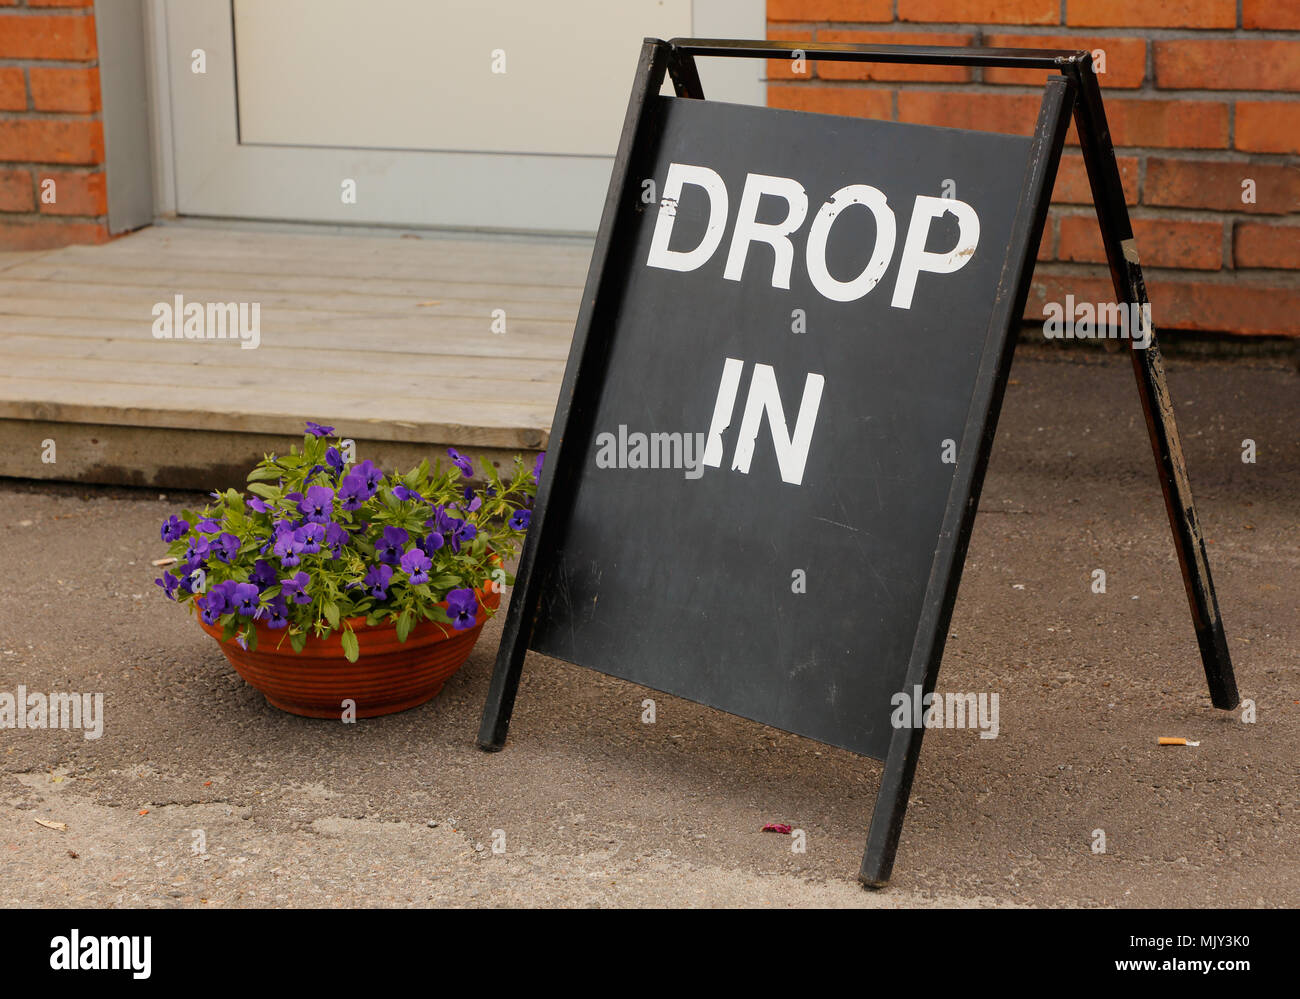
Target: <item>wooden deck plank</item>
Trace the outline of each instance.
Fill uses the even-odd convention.
[[[169,292],[235,287],[258,292],[323,292],[366,299],[386,295],[412,297],[422,301],[499,303],[506,306],[517,303],[560,303],[575,311],[580,299],[580,288],[557,285],[497,284],[375,277],[365,279],[354,287],[342,287],[336,277],[307,274],[278,274],[216,271],[209,267],[197,266],[191,270],[136,267],[92,266],[82,263],[36,260],[28,262],[18,262],[0,272],[5,279],[50,282],[61,285],[150,286]]]
[[[441,443],[463,443],[489,447],[544,447],[545,434],[535,427],[549,421],[551,414],[540,407],[501,403],[479,408],[463,403],[355,393],[325,396],[310,391],[197,384],[171,387],[136,383],[73,382],[63,379],[17,379],[0,374],[0,417],[75,423],[100,422],[106,412],[117,416],[111,423],[198,430],[209,433],[226,431],[301,435],[305,419],[334,424],[350,436],[364,435],[379,440],[414,440]]]
[[[516,329],[507,336],[467,336],[457,327],[425,329],[414,336],[405,331],[387,329],[385,324],[359,324],[355,329],[336,321],[327,324],[316,322],[290,327],[277,327],[273,336],[263,335],[261,348],[243,351],[252,356],[271,346],[294,350],[332,350],[349,352],[358,358],[358,368],[370,369],[369,355],[422,353],[437,356],[516,358],[523,360],[565,360],[568,350],[567,339],[551,333]],[[154,340],[147,326],[136,320],[96,319],[92,317],[10,316],[0,313],[0,335],[39,335],[53,338],[104,339],[153,343],[157,349],[201,351],[215,363],[224,363],[223,352],[245,350],[232,340]]]
[[[521,357],[476,357],[404,352],[358,352],[354,350],[314,349],[311,368],[316,371],[336,371],[380,376],[396,368],[407,374],[470,380],[481,378],[542,383],[552,387],[563,377],[564,361]],[[188,370],[206,366],[203,359],[178,355],[168,362],[161,357],[153,340],[68,335],[59,337],[12,334],[0,338],[0,357],[10,359],[0,366],[15,370],[23,357],[34,360],[74,358],[141,363],[170,363]],[[220,358],[220,364],[301,373],[302,350],[264,345],[255,352],[237,350]]]
[[[500,300],[451,299],[443,301],[420,295],[366,294],[321,291],[261,290],[255,292],[244,284],[224,283],[220,285],[172,287],[150,284],[58,282],[60,301],[127,304],[151,322],[154,303],[172,304],[177,293],[188,302],[258,302],[263,318],[273,311],[306,312],[318,311],[338,315],[354,313],[367,315],[404,313],[417,320],[432,316],[456,317],[487,330],[495,308],[506,312],[507,324],[516,319],[552,321],[571,326],[573,308],[567,303],[536,301],[508,303]],[[52,290],[51,282],[18,278],[0,274],[0,307],[9,312],[11,303],[20,310],[22,301],[42,297]]]
[[[447,232],[422,235],[407,234],[397,238],[385,235],[319,232],[279,232],[260,226],[244,228],[222,228],[192,225],[161,225],[142,230],[129,242],[117,241],[106,245],[116,252],[155,250],[173,251],[187,248],[219,254],[254,253],[280,255],[346,258],[364,252],[399,258],[438,258],[449,255],[502,260],[571,260],[585,264],[590,257],[591,240],[577,237],[515,236]]]
[[[392,334],[398,332],[415,337],[442,332],[468,337],[498,337],[490,331],[491,314],[466,317],[422,313],[390,307],[366,312],[287,307],[261,311],[261,332],[263,338],[279,329],[309,330],[316,329],[346,330],[359,333],[379,333]],[[151,337],[153,299],[120,299],[107,295],[91,300],[82,300],[62,294],[57,300],[39,296],[11,296],[0,299],[0,315],[92,320],[109,319],[136,323],[145,335]],[[555,339],[567,338],[566,330],[573,324],[565,320],[521,316],[511,319],[507,312],[509,336],[532,335],[548,336]]]
[[[0,356],[11,363],[3,365],[8,371],[21,362],[23,380],[69,382],[67,393],[79,398],[86,385],[94,386],[107,381],[115,385],[132,385],[150,388],[187,390],[197,385],[215,383],[234,389],[246,388],[264,390],[296,383],[325,396],[356,393],[359,379],[357,371],[304,370],[302,366],[268,368],[261,364],[227,364],[217,369],[189,363],[77,357],[21,358],[6,354],[0,346]],[[385,373],[367,373],[365,381],[386,398],[405,398],[433,402],[464,402],[489,408],[499,404],[548,408],[554,404],[553,385],[540,381],[491,379],[481,375],[474,377],[450,377],[413,373],[401,365],[395,365]]]
[[[306,418],[332,423],[350,435],[380,441],[506,449],[544,448],[589,261],[590,243],[579,240],[452,235],[418,239],[182,224],[153,227],[102,245],[0,255],[0,419],[201,434],[299,434]],[[230,341],[154,339],[152,306],[179,293],[189,302],[259,302],[262,340],[255,351]],[[507,333],[492,333],[493,309],[505,309]]]
[[[147,267],[152,263],[170,268],[204,273],[241,274],[251,273],[331,277],[341,281],[366,281],[375,279],[428,280],[456,283],[481,283],[524,288],[543,287],[565,287],[576,293],[581,291],[586,277],[576,269],[530,271],[453,259],[444,260],[436,266],[409,260],[391,261],[373,258],[333,261],[308,258],[209,258],[199,255],[133,253],[105,259],[97,265],[107,273],[117,269]],[[85,255],[70,254],[55,261],[70,264],[87,263]]]
[[[227,264],[234,262],[286,261],[301,265],[315,262],[337,268],[368,260],[391,266],[411,266],[423,268],[429,276],[435,276],[438,269],[458,263],[477,268],[485,274],[579,275],[587,268],[585,255],[538,250],[523,253],[511,252],[505,247],[484,247],[476,244],[432,243],[397,241],[373,241],[344,249],[334,247],[306,248],[288,247],[258,242],[238,247],[220,241],[210,244],[144,245],[140,243],[69,247],[58,252],[74,259],[97,255],[95,251],[103,251],[103,258],[108,262],[144,258],[164,261],[168,258],[191,260],[204,258]]]

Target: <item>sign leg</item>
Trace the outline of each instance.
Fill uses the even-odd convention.
[[[1016,333],[1024,309],[1072,105],[1074,87],[1066,77],[1054,76],[1047,81],[1022,191],[1009,259],[1013,266],[1005,270],[986,336],[988,340],[965,427],[935,559],[907,672],[905,692],[914,697],[932,694],[936,681],[1016,343]],[[867,888],[884,888],[890,877],[924,733],[923,725],[893,730],[858,880]]]
[[[1135,306],[1147,347],[1132,349],[1132,361],[1199,646],[1213,705],[1224,710],[1238,706],[1239,696],[1210,572],[1204,540],[1197,518],[1158,343],[1150,319],[1150,307],[1096,76],[1086,64],[1075,69],[1080,96],[1075,109],[1076,123],[1118,302]]]
[[[644,41],[609,185],[565,373],[551,427],[551,440],[529,530],[525,540],[478,737],[478,745],[487,752],[503,749],[544,580],[544,573],[536,567],[547,566],[572,497],[573,485],[584,458],[580,450],[586,446],[589,417],[602,374],[597,356],[602,345],[591,334],[605,304],[600,285],[614,242],[614,226],[620,214],[617,203],[626,183],[634,145],[650,106],[664,78],[670,55],[669,44],[649,37]]]

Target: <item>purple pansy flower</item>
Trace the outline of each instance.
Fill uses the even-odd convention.
[[[335,428],[330,426],[324,426],[318,423],[311,421],[306,421],[306,433],[318,437],[325,437],[334,433]]]
[[[257,496],[252,496],[246,500],[247,506],[259,513],[267,513],[270,509],[264,500]]]
[[[334,500],[334,491],[324,486],[310,486],[307,491],[305,498],[298,504],[298,508],[305,516],[308,522],[322,525],[328,523],[332,517]]]
[[[192,575],[194,568],[182,562],[178,567],[180,571],[178,587],[179,592],[186,594],[192,594],[196,592],[194,588],[195,582]]]
[[[453,448],[449,448],[448,453],[454,465],[467,477],[472,477],[473,473],[473,466],[469,459]]]
[[[282,595],[296,604],[303,605],[310,604],[313,600],[305,591],[310,582],[310,575],[304,571],[300,571],[293,576],[285,578],[282,582]]]
[[[251,617],[258,610],[259,592],[258,587],[251,583],[237,583],[231,593],[230,599],[234,610],[242,616]]]
[[[211,595],[210,593],[198,598],[200,609],[200,616],[202,621],[209,625],[214,625],[218,623],[220,617],[224,612],[219,605],[212,604],[207,600]]]
[[[180,519],[173,514],[168,520],[164,522],[161,528],[161,540],[168,543],[179,539],[189,530],[189,526],[188,522]]]
[[[351,474],[360,475],[365,483],[367,492],[367,498],[375,493],[384,475],[383,471],[368,459],[354,466]]]
[[[397,485],[392,490],[394,497],[402,501],[422,501],[423,497],[419,493],[414,491],[403,485]]]
[[[393,570],[389,565],[379,564],[371,567],[364,578],[364,583],[369,589],[371,596],[378,600],[384,600],[387,596],[387,588],[391,580]]]
[[[471,628],[476,624],[477,601],[473,588],[463,588],[450,591],[446,598],[447,612],[452,622],[453,628],[457,630],[465,630]]]
[[[211,517],[205,517],[195,525],[195,530],[204,533],[214,533],[220,531],[220,523]]]
[[[261,588],[272,586],[277,580],[276,571],[269,561],[262,559],[256,559],[248,581],[257,585]]]
[[[181,580],[169,572],[164,570],[162,577],[155,579],[155,583],[164,588],[165,595],[171,600],[175,600],[175,593],[180,584]]]
[[[416,585],[428,582],[429,577],[428,571],[432,564],[430,559],[420,548],[412,546],[400,559],[400,567],[408,576],[411,584]]]
[[[237,584],[232,581],[226,581],[215,586],[206,593],[196,599],[201,611],[201,617],[204,622],[210,625],[216,624],[221,615],[234,609],[232,602],[232,594]]]
[[[419,546],[428,556],[432,557],[434,553],[444,546],[445,542],[444,536],[436,530],[430,530],[426,537],[419,542]],[[432,529],[434,523],[433,521],[428,521],[425,526]]]
[[[346,528],[337,523],[330,523],[326,528],[325,538],[334,558],[338,558],[342,548],[349,541],[350,537]]]
[[[221,561],[228,563],[232,562],[238,555],[241,545],[240,539],[235,534],[228,532],[224,532],[210,544],[210,552]]]
[[[203,538],[193,537],[189,540],[185,555],[185,561],[193,567],[203,564],[211,549],[211,543]]]
[[[269,629],[276,630],[286,627],[289,623],[288,614],[288,607],[283,595],[272,599],[265,608],[259,610],[259,616],[265,617]]]
[[[328,467],[333,470],[336,476],[342,472],[345,464],[341,453],[337,447],[331,446],[326,450],[325,460]]]
[[[366,478],[354,470],[342,479],[338,492],[341,508],[346,511],[351,511],[359,509],[370,494],[367,488]]]
[[[532,472],[532,476],[535,482],[540,483],[540,476],[546,454],[544,451],[539,453],[535,461],[534,467]]]
[[[531,511],[525,509],[521,509],[514,512],[508,521],[508,525],[510,529],[518,531],[523,531],[527,529],[530,523],[531,517]]]
[[[307,523],[293,532],[293,540],[302,546],[301,550],[303,554],[317,554],[325,540],[326,529],[321,523]]]
[[[279,556],[283,567],[287,568],[298,565],[301,561],[300,554],[303,550],[303,543],[295,539],[293,532],[285,531],[277,534],[273,551],[275,555]]]
[[[462,543],[467,542],[476,537],[477,528],[466,521],[455,518],[449,518],[451,529],[448,535],[452,550],[459,555]]]
[[[389,526],[384,528],[381,540],[376,545],[376,554],[381,562],[395,564],[399,561],[403,549],[409,538],[408,532],[403,529]]]

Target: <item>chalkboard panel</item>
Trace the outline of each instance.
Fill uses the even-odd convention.
[[[607,353],[583,463],[567,509],[550,508],[556,555],[545,566],[530,646],[541,652],[883,760],[889,747],[891,696],[902,690],[952,480],[952,454],[963,433],[1032,147],[1029,138],[656,97],[635,155],[615,231],[619,247],[607,268],[601,293],[619,296],[612,326],[590,331]],[[602,466],[638,465],[637,434],[702,435],[712,462],[697,469]],[[881,263],[876,282],[854,282],[875,256]],[[749,408],[757,415],[757,434],[743,433]],[[736,241],[737,218],[753,218]],[[785,420],[772,420],[776,394]]]

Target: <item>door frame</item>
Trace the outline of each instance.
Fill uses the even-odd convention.
[[[147,0],[154,143],[155,206],[160,215],[339,224],[591,235],[596,228],[614,159],[610,156],[375,150],[350,148],[241,145],[238,137],[232,0]],[[692,0],[691,27],[696,36],[765,36],[765,0]],[[765,67],[759,60],[736,69],[740,61],[720,60],[712,90],[740,103],[766,104]],[[357,180],[358,203],[345,205],[339,195],[342,178]],[[206,75],[190,72],[190,54],[195,47],[205,49]],[[527,183],[519,183],[520,170],[527,169]]]

